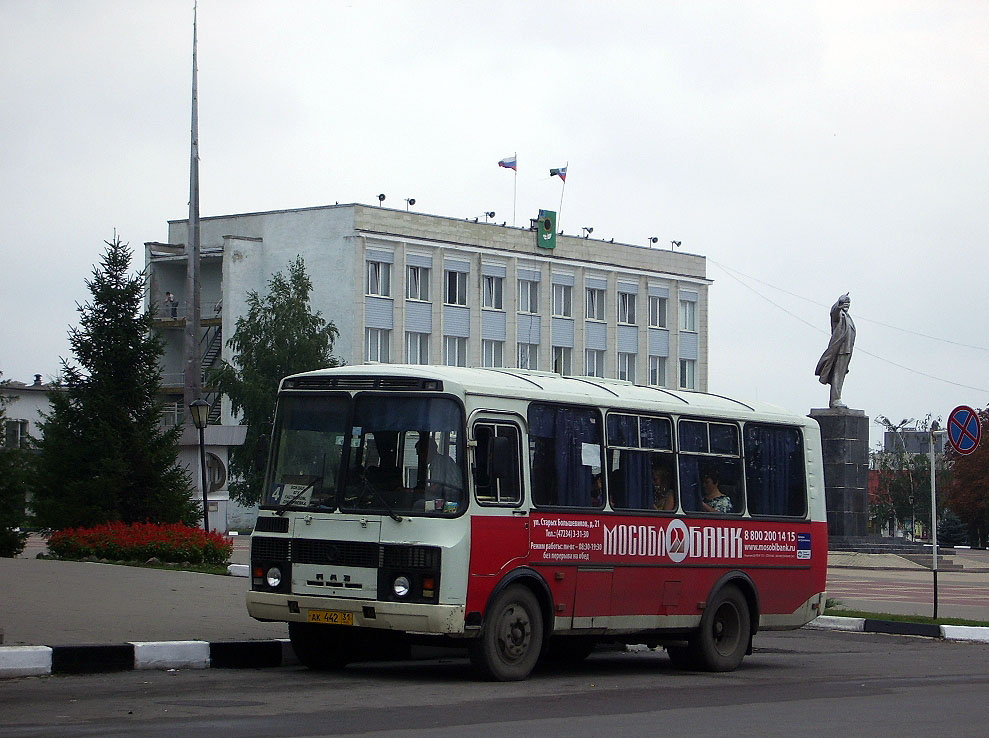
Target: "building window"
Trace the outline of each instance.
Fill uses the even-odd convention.
[[[624,380],[635,383],[635,366],[636,354],[630,353],[618,352],[618,368],[617,375],[618,379]]]
[[[504,345],[504,341],[486,340],[482,340],[482,366],[487,367],[504,367],[504,362],[503,357]]]
[[[690,359],[680,359],[680,381],[679,385],[681,389],[692,390],[696,389],[696,360]]]
[[[667,328],[667,297],[649,296],[649,326],[655,328]]]
[[[463,367],[467,365],[467,337],[444,336],[443,342],[444,360],[444,364],[450,366],[459,366]]]
[[[391,265],[385,262],[367,261],[367,273],[366,294],[372,296],[388,297],[391,295],[390,286],[390,277]]]
[[[22,448],[27,446],[28,442],[28,420],[15,419],[5,421],[4,431],[3,446],[9,449]]]
[[[553,346],[553,371],[559,374],[566,376],[572,375],[572,349],[568,347]]]
[[[522,369],[538,370],[538,344],[519,343],[518,346],[518,367]]]
[[[599,289],[587,288],[586,293],[586,319],[592,320],[605,321],[605,290]]]
[[[586,349],[585,352],[585,376],[604,377],[604,368],[605,352],[601,350]]]
[[[519,293],[518,312],[523,313],[538,313],[538,282],[530,280],[519,279]]]
[[[406,332],[406,359],[407,363],[424,365],[429,363],[429,342],[430,334],[413,332]]]
[[[385,363],[389,361],[390,354],[389,352],[390,330],[375,328],[366,328],[366,350],[365,359],[369,362],[380,362]]]
[[[680,300],[680,330],[692,332],[696,332],[696,302],[687,300]]]
[[[653,386],[666,386],[666,357],[656,356],[649,356],[649,384]]]
[[[444,303],[451,305],[467,306],[467,273],[463,272],[446,270],[445,275],[445,288]]]
[[[617,323],[634,325],[636,321],[635,299],[636,297],[635,293],[619,292],[617,306],[618,312]]]
[[[414,266],[407,266],[406,297],[411,300],[424,301],[429,301],[429,269],[424,267]]]
[[[482,307],[489,308],[503,310],[503,288],[504,278],[497,276],[483,276],[482,281]]]
[[[572,317],[572,289],[571,285],[553,284],[553,315],[563,317]]]

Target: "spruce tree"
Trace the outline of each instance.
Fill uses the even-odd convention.
[[[210,379],[231,401],[232,409],[248,427],[245,443],[232,450],[230,465],[232,480],[230,484],[231,497],[245,505],[257,504],[262,498],[262,473],[254,467],[260,437],[270,437],[279,381],[287,375],[338,365],[339,361],[332,356],[333,343],[338,334],[334,324],[323,319],[320,312],[312,313],[309,301],[312,285],[300,255],[289,264],[287,276],[277,271],[269,281],[267,294],[263,297],[251,289],[247,297],[248,312],[236,320],[234,333],[226,344],[234,350],[233,364],[224,361]]]
[[[70,329],[69,339],[78,367],[63,359],[59,391],[51,393],[51,411],[43,420],[34,508],[38,525],[55,529],[96,524],[108,521],[196,523],[201,517],[186,470],[177,464],[179,427],[165,429],[161,424],[163,405],[159,361],[164,349],[160,338],[153,329],[153,312],[143,309],[145,274],[129,274],[132,250],[115,236],[86,284],[92,300],[78,307],[80,326]]]

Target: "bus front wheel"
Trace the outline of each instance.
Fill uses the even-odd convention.
[[[470,656],[472,664],[484,677],[499,681],[517,681],[527,678],[535,666],[541,652],[543,639],[543,618],[537,599],[527,587],[515,585],[507,588],[495,597],[488,609],[479,639],[470,646]]]
[[[741,662],[748,648],[751,631],[750,612],[745,597],[737,587],[729,585],[720,590],[708,604],[702,617],[699,632],[692,638],[689,646],[691,661],[699,667],[707,671],[722,672],[734,670]]]

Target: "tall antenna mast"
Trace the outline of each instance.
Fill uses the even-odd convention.
[[[197,71],[197,6],[194,5],[191,135],[190,178],[188,233],[186,249],[187,259],[185,348],[184,406],[187,425],[192,422],[189,407],[193,401],[201,399],[202,392],[200,338],[201,311],[200,300],[200,232],[198,122]]]

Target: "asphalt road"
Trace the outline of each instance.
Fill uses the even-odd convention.
[[[483,738],[538,735],[542,738],[593,736],[717,736],[721,738],[824,735],[855,736],[986,736],[989,722],[989,646],[910,637],[802,630],[757,635],[754,652],[733,674],[676,673],[663,653],[600,652],[571,670],[539,671],[527,682],[502,684],[475,681],[465,658],[354,666],[335,674],[310,672],[300,667],[237,671],[126,672],[104,675],[18,679],[0,683],[0,738],[109,736],[225,738],[237,736],[426,736]]]

